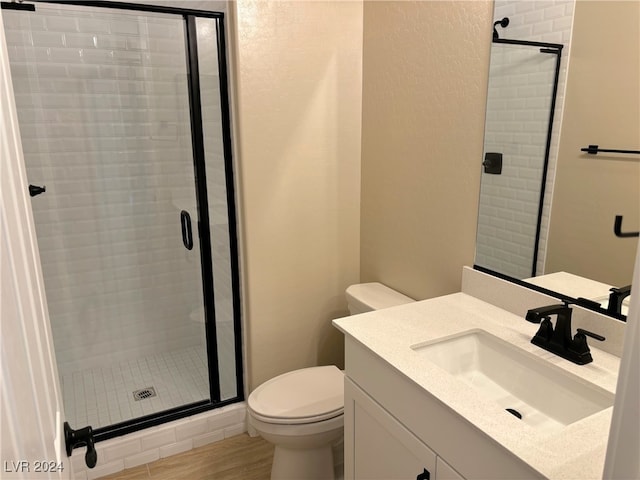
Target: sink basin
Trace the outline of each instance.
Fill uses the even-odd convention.
[[[510,413],[520,418],[522,422],[542,431],[556,431],[613,405],[614,395],[607,391],[575,376],[552,364],[530,353],[516,347],[480,329],[476,329],[435,341],[410,346],[416,353],[476,390]]]

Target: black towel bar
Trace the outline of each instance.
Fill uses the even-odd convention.
[[[640,151],[636,150],[632,150],[610,149],[603,149],[596,145],[588,145],[590,146],[581,149],[581,151],[585,152],[589,154],[595,155],[599,153],[618,153],[625,154],[640,155]]]

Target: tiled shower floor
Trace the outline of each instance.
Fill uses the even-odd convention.
[[[87,425],[98,428],[202,400],[209,399],[209,385],[206,352],[201,346],[188,348],[140,358],[105,367],[73,372],[62,375],[63,400],[66,417],[72,428],[81,428]],[[157,396],[138,401],[134,400],[133,392],[148,387],[154,387]]]

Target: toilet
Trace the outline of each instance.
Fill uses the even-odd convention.
[[[334,459],[334,448],[343,439],[344,385],[343,372],[333,365],[306,368],[285,373],[265,382],[254,390],[248,398],[248,420],[251,427],[267,441],[275,445],[275,449],[271,476],[271,480],[334,480],[336,467],[341,468],[340,458]],[[379,283],[365,283],[348,286],[346,293],[349,310],[352,315],[408,303],[414,300]]]

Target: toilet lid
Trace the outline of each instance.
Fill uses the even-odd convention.
[[[276,377],[262,384],[251,393],[248,400],[248,405],[251,411],[265,421],[270,421],[274,423],[309,423],[325,420],[342,414],[344,405],[344,376],[341,370],[334,366],[321,366],[292,371]]]

